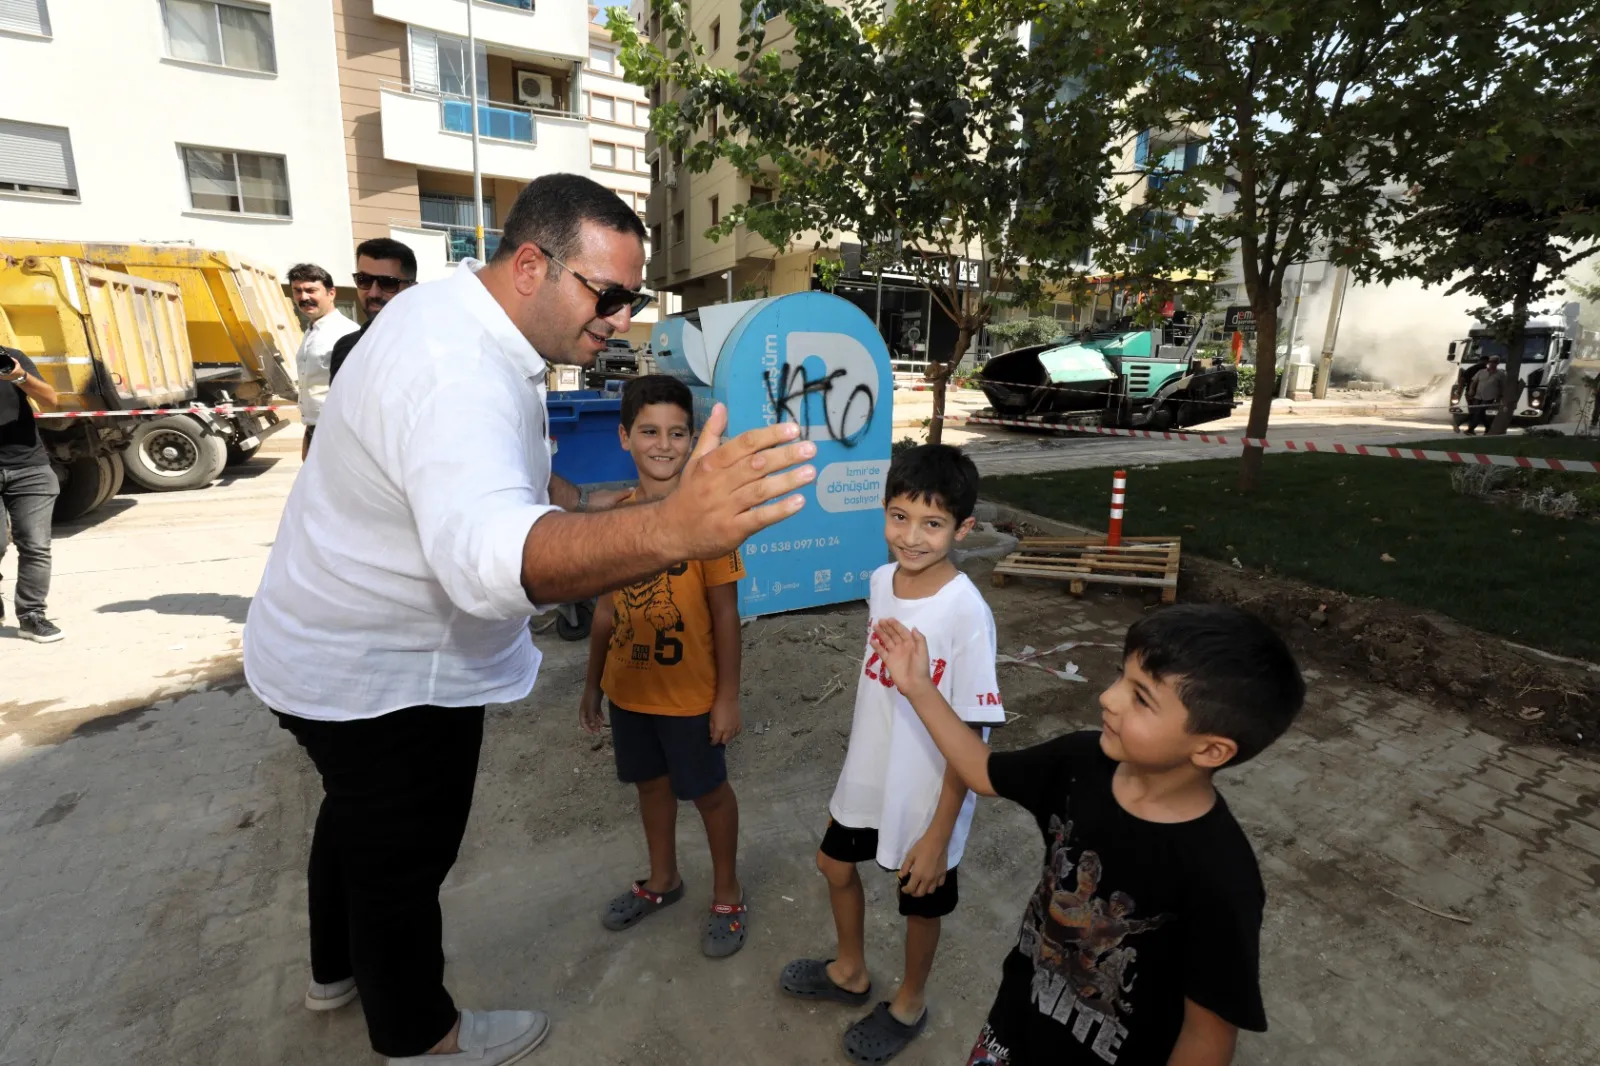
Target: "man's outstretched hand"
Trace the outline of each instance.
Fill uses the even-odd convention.
[[[816,477],[815,469],[809,465],[795,467],[817,454],[813,443],[799,440],[799,426],[788,422],[751,430],[723,444],[721,436],[727,425],[727,410],[719,403],[701,431],[700,440],[685,467],[678,488],[661,503],[662,535],[669,541],[672,557],[682,560],[706,560],[731,552],[756,533],[798,512],[805,502],[802,496],[790,495]]]

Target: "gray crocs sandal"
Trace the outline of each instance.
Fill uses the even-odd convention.
[[[630,927],[646,917],[682,899],[685,893],[684,883],[680,880],[679,885],[665,893],[655,893],[645,888],[642,881],[634,882],[630,891],[610,900],[602,917],[602,924],[608,930],[619,931]]]
[[[889,1061],[907,1047],[922,1031],[926,1024],[928,1012],[925,1006],[922,1014],[914,1024],[906,1025],[895,1018],[890,1011],[887,1001],[878,1003],[873,1012],[846,1031],[842,1043],[847,1057],[858,1066],[878,1066]]]
[[[860,992],[853,992],[837,985],[828,975],[827,966],[831,960],[799,959],[791,962],[782,971],[780,981],[783,991],[800,998],[829,1000],[852,1006],[860,1006],[870,1001],[871,986]]]
[[[744,946],[747,934],[746,914],[747,908],[742,899],[740,903],[732,905],[712,903],[702,941],[703,954],[710,958],[725,958],[737,952]]]

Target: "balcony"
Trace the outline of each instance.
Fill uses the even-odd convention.
[[[489,45],[500,45],[544,55],[583,60],[588,56],[588,4],[538,3],[533,0],[476,0],[473,10],[474,33],[479,41]],[[373,0],[373,12],[377,17],[429,29],[463,38],[467,35],[467,0]]]
[[[479,102],[480,166],[485,175],[528,181],[547,174],[563,172],[590,173],[589,123],[582,117],[556,112],[537,111],[494,101]],[[460,173],[472,173],[471,102],[456,96],[415,92],[400,83],[384,83],[380,91],[380,116],[384,158],[425,168]]]

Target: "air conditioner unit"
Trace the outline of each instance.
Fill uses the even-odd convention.
[[[517,101],[525,106],[551,110],[558,109],[552,76],[528,71],[518,71],[516,76]]]
[[[669,188],[677,189],[678,181],[676,171],[670,171],[663,177],[664,184]]]
[[[659,147],[649,149],[646,155],[646,164],[649,165],[656,163],[659,159],[661,154]]]

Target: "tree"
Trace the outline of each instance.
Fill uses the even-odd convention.
[[[773,191],[772,199],[737,205],[710,232],[721,238],[744,226],[785,250],[807,237],[819,247],[853,233],[871,264],[911,274],[958,330],[953,352],[929,366],[934,406],[929,440],[941,439],[946,380],[995,311],[997,292],[1028,305],[1094,238],[1094,211],[1109,171],[1096,127],[1048,129],[1022,27],[1047,7],[1047,0],[938,0],[890,5],[881,0],[764,0],[746,0],[735,69],[713,65],[690,31],[685,6],[672,0],[652,0],[652,15],[661,21],[661,48],[641,37],[630,20],[614,11],[608,21],[629,80],[645,86],[663,81],[673,91],[651,115],[657,139],[684,152],[684,166],[701,174],[723,159],[752,182]],[[1029,185],[1041,173],[1029,158],[1041,142],[1062,153],[1078,147],[1076,167],[1050,182],[1048,201]]]
[[[1561,292],[1567,274],[1600,250],[1600,71],[1588,25],[1593,8],[1561,0],[1526,11],[1507,4],[1476,42],[1446,54],[1417,81],[1428,90],[1411,97],[1419,106],[1394,112],[1395,175],[1407,190],[1382,215],[1381,233],[1392,248],[1361,261],[1357,274],[1383,280],[1406,274],[1484,299],[1486,306],[1477,314],[1508,345],[1504,369],[1511,389],[1488,432],[1504,435],[1518,405],[1525,330],[1531,307]],[[1559,393],[1552,391],[1545,402],[1559,402]]]
[[[1060,109],[1101,113],[1115,142],[1172,131],[1202,146],[1181,179],[1154,189],[1146,211],[1102,211],[1105,247],[1134,247],[1159,258],[1170,251],[1203,259],[1206,240],[1237,246],[1243,280],[1256,324],[1256,380],[1246,433],[1259,439],[1267,433],[1276,367],[1277,318],[1288,271],[1325,247],[1336,262],[1354,260],[1371,242],[1372,219],[1382,205],[1390,160],[1390,110],[1415,91],[1412,76],[1454,38],[1458,20],[1472,21],[1471,0],[1445,8],[1415,0],[1248,0],[1096,0],[1092,3],[1056,5],[1034,25],[1035,51],[1048,55],[1081,90]],[[1194,219],[1192,241],[1141,242],[1135,237],[1153,214],[1169,218],[1203,205],[1211,208]],[[1248,492],[1259,484],[1261,450],[1247,447],[1242,455],[1239,488]]]

